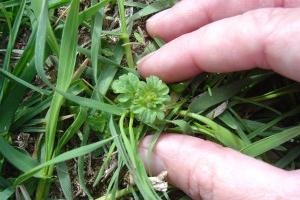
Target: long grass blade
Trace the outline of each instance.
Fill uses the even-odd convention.
[[[72,187],[71,180],[70,176],[68,172],[68,167],[66,163],[64,162],[60,162],[62,163],[57,164],[56,168],[57,174],[60,184],[61,187],[64,195],[66,199],[67,200],[71,200],[73,199],[72,190],[73,192]]]
[[[76,54],[77,40],[78,30],[77,32],[78,24],[78,20],[79,0],[73,0],[71,4],[69,15],[67,16],[66,23],[63,33],[61,47],[60,51],[58,72],[57,83],[56,88],[61,91],[66,92],[71,83],[74,69],[76,60]],[[49,160],[52,156],[53,150],[58,117],[60,109],[64,99],[59,93],[55,92],[49,111],[48,118],[48,122],[46,126],[46,160]]]
[[[2,200],[6,200],[10,198],[14,193],[16,191],[11,187],[9,187],[0,192],[0,199]]]
[[[13,26],[9,37],[9,40],[3,64],[2,69],[6,71],[10,71],[9,67],[10,63],[11,55],[20,27],[21,21],[23,17],[24,12],[26,3],[26,0],[22,0]],[[4,94],[4,79],[1,75],[0,78],[0,103],[2,99]]]
[[[258,156],[270,150],[279,146],[300,135],[300,126],[296,126],[296,127],[291,128],[283,131],[281,132],[265,138],[253,143],[250,145],[242,149],[241,152],[254,157]]]
[[[25,172],[37,166],[39,163],[38,161],[33,159],[27,155],[17,150],[10,145],[8,143],[1,135],[0,137],[0,147],[1,145],[0,151],[3,156],[13,165],[18,169],[24,172]],[[37,174],[37,177],[41,176]]]
[[[109,142],[112,141],[113,138],[109,138],[109,139],[104,140],[94,143],[84,146],[77,148],[61,154],[58,156],[52,159],[33,168],[32,168],[24,174],[20,176],[15,180],[14,184],[15,186],[19,185],[23,182],[27,180],[31,177],[33,176],[42,169],[48,166],[49,166],[66,161],[74,158],[79,157],[92,152],[98,149]]]

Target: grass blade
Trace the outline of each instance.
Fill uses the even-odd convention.
[[[94,83],[97,84],[98,76],[98,58],[99,50],[101,49],[100,44],[101,46],[101,35],[103,22],[104,12],[105,11],[101,10],[96,14],[94,21],[94,23],[92,35],[91,54],[91,60],[92,64],[93,72]],[[96,87],[97,89],[97,86]]]
[[[300,135],[300,126],[296,126],[296,127],[291,128],[283,131],[281,132],[265,138],[253,143],[250,145],[242,149],[241,152],[254,157],[258,156],[270,150],[279,146]]]
[[[51,85],[50,81],[49,81],[45,72],[44,69],[45,50],[46,42],[48,15],[48,2],[47,0],[43,0],[41,4],[41,8],[38,25],[36,37],[35,50],[35,64],[37,73],[42,80],[48,85]]]
[[[286,155],[276,162],[275,165],[276,166],[280,168],[284,168],[288,165],[298,157],[300,156],[300,146],[297,146],[295,147],[290,150],[289,151]]]
[[[8,93],[2,101],[0,105],[0,112],[2,116],[6,116],[0,118],[0,133],[4,133],[8,131],[10,128],[15,116],[16,110],[18,109],[20,102],[24,99],[22,98],[26,90],[26,89],[23,85],[15,84],[9,84],[9,85],[8,89],[15,92],[12,92]],[[20,79],[26,81],[31,81],[35,74],[35,71],[33,63],[29,63],[29,65],[28,66],[20,76]]]
[[[91,194],[90,193],[90,192],[86,185],[84,177],[85,177],[85,169],[84,171],[85,158],[84,156],[80,156],[79,158],[78,156],[78,175],[79,183],[83,191],[88,197],[88,199],[93,199]],[[90,130],[88,126],[85,126],[83,130],[83,136],[82,140],[81,145],[82,146],[86,145],[90,132]]]
[[[14,183],[14,186],[20,185],[23,182],[27,180],[38,172],[42,169],[48,166],[49,166],[66,161],[74,158],[79,157],[92,152],[98,149],[109,142],[112,141],[113,138],[109,138],[109,139],[104,140],[94,143],[84,146],[77,148],[61,154],[58,156],[52,159],[33,168],[17,178]]]
[[[40,163],[27,155],[17,150],[7,143],[7,142],[1,135],[0,138],[0,147],[1,145],[0,151],[3,156],[13,165],[18,169],[24,172],[25,172],[35,167]],[[37,176],[38,177],[39,177],[38,173]]]
[[[102,0],[102,1],[94,5],[83,11],[79,13],[79,24],[83,23],[86,19],[87,20],[96,14],[99,10],[100,9],[107,5],[108,5],[108,3],[112,0]]]
[[[169,7],[169,2],[168,2],[164,0],[158,0],[160,1],[155,1],[151,4],[147,6],[138,12],[133,15],[129,20],[129,21],[133,21],[141,18],[155,13],[163,10]]]
[[[38,87],[31,84],[16,76],[11,73],[0,68],[0,73],[3,74],[3,75],[11,80],[12,80],[26,87],[43,95],[49,95],[50,93],[50,91],[45,90],[41,89]]]
[[[77,38],[78,30],[77,32],[78,24],[78,20],[79,0],[73,0],[71,4],[69,15],[67,16],[66,23],[63,33],[61,47],[60,51],[58,72],[57,83],[56,88],[61,91],[66,92],[72,80],[73,73],[75,65],[76,57]],[[46,126],[46,160],[50,160],[52,156],[54,143],[57,124],[57,119],[59,114],[60,108],[63,102],[63,97],[59,93],[55,92],[53,99],[50,106],[48,118],[49,120]]]
[[[78,16],[80,0],[72,0],[70,7],[70,11],[67,17],[62,36],[60,51],[59,56],[58,73],[57,78],[56,89],[65,93],[69,87],[71,83],[75,66],[77,52],[78,26]],[[61,107],[63,103],[64,99],[58,92],[54,92],[53,98],[48,112],[46,118],[47,118],[45,138],[45,161],[48,161],[52,158],[53,154],[57,128],[57,122]],[[41,180],[38,186],[36,194],[36,199],[44,199],[47,195],[49,189],[50,183],[45,180]],[[53,166],[48,166],[44,170],[44,175],[51,176],[53,172]],[[41,18],[39,19],[43,22],[47,22],[47,14],[41,13]],[[41,42],[45,43],[45,35],[40,35]],[[46,27],[41,28],[41,34],[46,34]],[[39,62],[39,69],[43,72],[43,63]],[[42,10],[49,9],[46,7],[47,3],[45,2],[41,5],[43,5]],[[46,23],[44,26],[48,25]],[[43,51],[45,49],[40,49]],[[44,76],[45,81],[47,82]]]
[[[64,162],[60,162],[62,163],[57,164],[56,169],[58,178],[64,195],[66,199],[67,200],[71,200],[73,199],[72,194],[72,189],[71,180],[70,176],[68,172],[68,167],[66,163]]]
[[[15,190],[13,188],[9,187],[10,188],[7,188],[0,192],[0,199],[3,200],[7,200],[8,199],[14,194]]]
[[[84,107],[90,108],[101,111],[106,112],[111,114],[120,115],[124,112],[124,109],[114,105],[112,105],[95,100],[78,96],[68,93],[57,90],[58,93],[61,94],[64,98],[68,100],[76,103]]]
[[[275,126],[276,124],[286,118],[294,115],[299,113],[300,111],[300,107],[295,107],[297,108],[294,108],[290,111],[279,116],[273,119],[273,120],[269,122],[264,126],[261,126],[263,127],[257,129],[249,134],[248,137],[251,139],[255,137],[259,134],[262,133],[267,130],[271,127]]]
[[[249,81],[241,80],[242,81],[237,81],[227,85],[217,88],[213,88],[211,91],[212,95],[210,95],[210,92],[206,92],[202,94],[198,97],[193,100],[189,107],[189,111],[196,113],[202,112],[211,107],[220,103],[224,102],[235,95],[236,94],[244,87],[249,83]]]
[[[59,153],[63,147],[73,136],[79,129],[86,120],[87,118],[87,109],[85,108],[80,107],[79,110],[79,112],[76,117],[74,121],[65,132],[63,136],[60,138],[55,151],[57,155]]]
[[[19,30],[22,18],[23,18],[24,10],[25,10],[26,0],[22,0],[13,26],[9,37],[9,40],[2,68],[6,71],[10,71],[9,68],[10,63],[11,55]],[[1,103],[4,93],[4,82],[5,84],[4,78],[0,76],[0,101]]]

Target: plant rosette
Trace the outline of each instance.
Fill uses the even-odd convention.
[[[118,95],[116,99],[119,104],[130,112],[134,114],[138,120],[143,122],[147,124],[153,124],[157,120],[163,120],[165,116],[165,112],[167,103],[170,102],[169,89],[167,85],[161,81],[158,77],[154,76],[147,77],[145,81],[138,80],[140,79],[132,73],[128,73],[119,77],[119,79],[113,82],[112,87],[113,91]]]

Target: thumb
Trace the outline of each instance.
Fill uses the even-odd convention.
[[[140,146],[140,153],[148,170],[155,175],[165,170],[168,172],[168,181],[175,186],[179,188],[194,199],[199,199],[208,200],[212,199],[221,200],[229,199],[233,200],[238,199],[248,199],[246,200],[258,199],[262,200],[267,199],[300,199],[300,193],[298,189],[300,185],[300,176],[299,172],[289,172],[272,166],[263,162],[239,153],[235,151],[201,139],[188,136],[172,134],[160,136],[150,160],[149,161],[147,150],[150,145],[152,137],[148,136],[143,140]]]

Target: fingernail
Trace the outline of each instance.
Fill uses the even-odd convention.
[[[140,145],[139,151],[142,159],[145,165],[146,169],[150,174],[151,176],[155,176],[162,172],[166,170],[166,166],[164,162],[160,157],[159,155],[155,154],[155,152],[153,152],[155,148],[154,146],[152,153],[151,150],[151,149],[153,141],[153,136],[149,135],[151,136],[146,136],[142,141]]]

